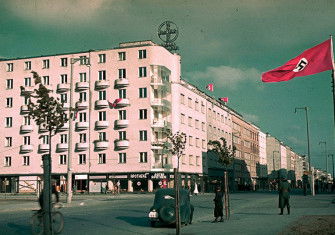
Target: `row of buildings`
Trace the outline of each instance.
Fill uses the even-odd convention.
[[[223,169],[214,155],[207,153],[207,144],[209,140],[217,140],[221,137],[226,138],[228,146],[235,145],[237,149],[234,163],[228,168],[231,187],[267,187],[269,180],[275,178],[278,169],[286,169],[291,180],[298,183],[307,167],[307,160],[274,137],[264,132],[257,126],[245,120],[242,115],[225,104],[213,98],[181,78],[181,57],[150,41],[120,43],[117,48],[102,50],[92,50],[83,52],[0,60],[0,100],[1,104],[0,121],[0,192],[30,192],[40,190],[43,174],[41,155],[49,152],[49,141],[52,146],[52,178],[61,189],[65,190],[68,169],[73,172],[74,191],[98,192],[107,185],[110,189],[116,186],[123,191],[153,191],[159,187],[173,187],[173,169],[177,164],[177,159],[162,149],[168,132],[184,132],[187,137],[186,149],[180,160],[180,169],[183,186],[198,184],[204,189],[210,189],[213,182],[222,179]],[[31,93],[35,89],[31,71],[35,71],[42,77],[42,83],[60,99],[66,112],[70,117],[70,107],[76,108],[79,112],[50,140],[44,126],[38,126],[27,116],[28,110],[25,92]],[[112,109],[110,103],[116,104]]]

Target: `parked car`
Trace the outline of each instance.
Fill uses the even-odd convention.
[[[175,190],[170,188],[165,189],[159,189],[155,194],[154,204],[151,208],[148,216],[150,221],[151,226],[154,227],[158,224],[165,225],[171,225],[176,223],[175,208]],[[194,207],[190,202],[190,198],[189,191],[184,189],[180,189],[180,213],[181,223],[186,225],[192,223]]]

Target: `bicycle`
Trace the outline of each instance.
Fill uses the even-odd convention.
[[[54,234],[58,234],[62,232],[64,227],[64,218],[61,212],[54,209],[59,209],[63,206],[62,205],[58,203],[52,203],[51,220],[52,226],[52,230]],[[43,234],[44,227],[43,218],[45,212],[41,210],[32,210],[35,212],[31,218],[32,232],[32,234],[40,235]]]

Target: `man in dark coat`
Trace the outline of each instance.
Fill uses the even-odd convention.
[[[290,194],[289,196],[290,190],[290,185],[286,178],[282,178],[280,182],[279,183],[278,191],[279,193],[279,205],[280,211],[281,209],[280,215],[283,215],[283,211],[286,205],[287,209],[289,215],[290,213],[290,206],[289,202]]]
[[[218,186],[216,187],[215,198],[213,200],[215,204],[214,213],[215,221],[214,219],[213,223],[219,222],[223,222],[223,193],[220,186]],[[219,219],[220,216],[220,221]]]

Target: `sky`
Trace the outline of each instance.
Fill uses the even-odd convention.
[[[158,25],[167,20],[173,21],[178,26],[179,34],[176,44],[180,47],[178,52],[182,58],[182,77],[210,95],[218,97],[229,97],[229,106],[243,115],[245,119],[255,124],[265,133],[269,133],[300,154],[307,154],[306,124],[304,111],[293,112],[296,107],[308,107],[310,129],[311,161],[315,167],[326,169],[325,145],[318,142],[325,141],[328,154],[335,154],[334,120],[333,103],[331,89],[331,70],[314,75],[296,78],[287,82],[273,83],[261,83],[261,73],[280,66],[305,50],[329,39],[330,35],[335,35],[333,16],[335,11],[335,1],[297,0],[214,0],[207,1],[191,0],[82,0],[0,0],[0,58],[10,58],[64,53],[117,47],[120,42],[147,40],[162,43],[157,35]],[[214,83],[214,92],[210,93],[204,89],[207,83]],[[329,170],[331,165],[329,158]]]

